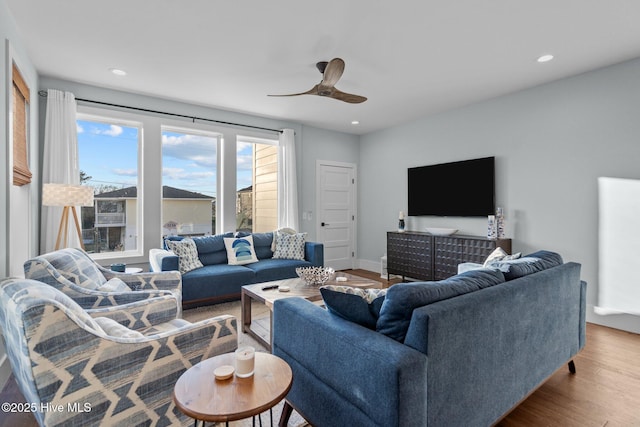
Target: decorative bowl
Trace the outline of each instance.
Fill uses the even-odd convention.
[[[315,286],[322,286],[333,277],[335,273],[334,269],[329,267],[324,267],[310,266],[308,267],[300,267],[296,268],[296,272],[299,277],[308,285]]]
[[[444,236],[455,234],[458,230],[459,229],[447,228],[426,228],[426,231],[433,235]]]

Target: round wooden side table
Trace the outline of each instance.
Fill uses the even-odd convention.
[[[256,416],[272,408],[286,396],[292,385],[292,370],[286,362],[273,354],[255,352],[255,362],[254,375],[248,378],[239,378],[234,375],[230,378],[225,380],[217,380],[214,375],[214,370],[220,366],[227,365],[234,366],[235,354],[231,353],[220,355],[205,360],[191,367],[180,376],[174,388],[173,399],[178,409],[186,415],[194,419],[197,426],[198,421],[207,422],[227,422]]]

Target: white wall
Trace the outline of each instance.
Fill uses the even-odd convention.
[[[582,277],[588,284],[588,303],[591,308],[598,300],[598,238],[597,177],[608,176],[640,179],[640,60],[634,60],[423,119],[362,137],[360,145],[360,212],[378,212],[371,215],[361,214],[358,244],[362,260],[378,262],[386,247],[386,231],[396,229],[398,211],[407,209],[407,167],[417,166],[487,156],[496,156],[496,204],[505,208],[507,236],[513,238],[513,250],[527,253],[540,249],[556,250],[567,260],[582,263]],[[421,230],[428,226],[454,227],[467,234],[486,235],[486,219],[416,217],[408,219],[408,229]],[[640,318],[626,315],[603,317],[590,313],[587,320],[633,331],[640,332]],[[469,180],[469,191],[473,191],[473,181]]]
[[[3,80],[0,84],[0,154],[0,201],[7,208],[0,210],[0,279],[9,276],[24,276],[22,264],[37,252],[37,239],[39,227],[39,211],[37,207],[39,198],[38,139],[38,75],[23,46],[14,21],[4,0],[0,0],[0,49],[1,55],[0,64]],[[31,107],[30,121],[29,160],[33,183],[19,187],[12,185],[12,141],[10,132],[11,126],[8,108],[12,94],[11,69],[13,61],[18,66],[24,79],[30,88]],[[10,367],[3,345],[0,341],[0,387],[4,384],[10,373]]]

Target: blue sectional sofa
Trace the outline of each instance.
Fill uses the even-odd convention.
[[[271,248],[273,237],[272,231],[265,233],[253,233],[252,237],[258,262],[242,265],[229,265],[223,238],[238,237],[233,233],[227,233],[218,235],[193,237],[198,253],[198,257],[204,266],[182,274],[182,301],[185,308],[198,306],[240,299],[241,289],[243,285],[297,277],[295,268],[305,266],[322,266],[324,262],[323,244],[313,242],[305,242],[305,260],[287,259],[273,259]],[[149,255],[151,271],[164,271],[179,270],[178,264],[179,258],[165,249],[152,249]],[[166,239],[180,241],[183,237],[173,236]]]
[[[273,353],[285,359],[293,370],[293,386],[287,397],[289,411],[293,407],[315,427],[344,425],[393,427],[398,426],[486,426],[494,424],[565,364],[569,363],[569,371],[576,372],[572,359],[585,345],[586,283],[580,280],[580,264],[564,263],[558,254],[541,251],[515,261],[497,262],[492,268],[469,271],[439,282],[418,282],[393,285],[388,289],[373,329],[347,319],[351,313],[335,311],[325,297],[326,310],[303,299],[291,298],[276,301],[274,307]]]

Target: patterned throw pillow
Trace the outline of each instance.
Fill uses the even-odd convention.
[[[191,238],[186,238],[179,241],[173,241],[167,240],[165,241],[168,247],[175,255],[179,257],[179,271],[183,274],[195,269],[203,267],[203,265],[198,256],[197,248],[195,243]]]
[[[251,235],[238,238],[224,238],[224,243],[226,248],[228,261],[228,265],[242,265],[256,262],[258,261],[253,244],[253,239]]]
[[[320,289],[325,305],[330,312],[348,320],[374,330],[385,298],[388,289],[364,289],[347,286],[324,285]]]
[[[274,259],[286,259],[305,260],[305,245],[306,233],[289,234],[281,233],[276,233],[276,249],[273,256]]]
[[[487,257],[482,267],[489,267],[492,263],[500,261],[505,261],[517,259],[521,257],[521,253],[517,253],[512,255],[507,254],[502,248],[498,247]]]

